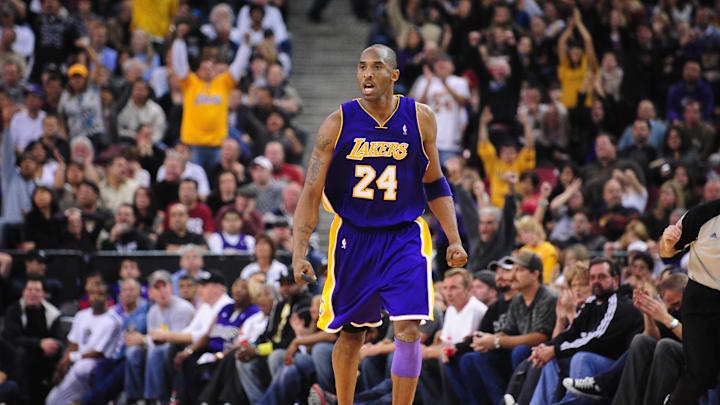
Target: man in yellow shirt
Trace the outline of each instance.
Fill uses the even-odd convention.
[[[488,131],[488,124],[494,119],[488,107],[485,107],[480,118],[480,123],[478,145],[478,153],[483,162],[484,168],[490,184],[490,202],[501,209],[504,204],[504,197],[509,187],[506,176],[511,175],[517,177],[521,173],[535,168],[535,139],[530,126],[525,115],[518,117],[524,127],[525,145],[518,153],[516,146],[511,144],[503,145],[500,149],[500,155],[498,156],[495,148],[489,140]]]
[[[183,95],[183,116],[181,126],[181,141],[191,147],[191,161],[205,167],[211,167],[220,161],[220,146],[222,142],[228,135],[228,99],[231,91],[243,76],[248,64],[251,49],[247,43],[243,42],[240,46],[232,63],[224,73],[216,75],[213,60],[202,60],[195,74],[190,71],[187,54],[187,49],[184,38],[189,29],[188,24],[180,24],[177,28],[177,36],[172,45],[172,67],[178,78]]]

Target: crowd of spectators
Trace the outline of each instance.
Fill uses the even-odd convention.
[[[292,250],[292,219],[303,184],[302,160],[308,136],[296,123],[304,102],[288,80],[292,71],[292,38],[287,29],[287,1],[99,0],[10,0],[0,5],[0,108],[2,118],[0,247],[25,251],[25,256],[0,255],[0,403],[103,404],[120,399],[130,403],[320,404],[333,402],[332,348],[337,336],[317,329],[321,286],[298,286],[281,253]],[[720,145],[716,136],[719,111],[713,102],[720,89],[720,3],[679,1],[377,0],[351,2],[358,19],[370,21],[370,43],[384,43],[397,51],[400,77],[395,90],[429,105],[437,116],[439,156],[454,193],[461,235],[470,259],[466,269],[448,269],[443,256],[447,241],[435,220],[433,224],[435,297],[434,320],[421,326],[423,363],[416,403],[510,404],[537,405],[601,399],[616,404],[660,404],[683,370],[681,305],[688,257],[669,264],[660,260],[657,243],[664,229],[696,204],[720,198]],[[389,366],[394,348],[392,327],[386,318],[382,326],[370,329],[361,351],[356,404],[392,403]],[[106,272],[80,275],[81,296],[63,300],[64,283],[45,274],[55,248],[92,253],[111,250],[127,256],[110,281]],[[235,279],[205,265],[204,254],[240,255],[251,259]],[[153,249],[178,255],[179,263],[168,270],[147,267],[132,254]],[[315,0],[307,23],[322,24],[326,0]],[[322,282],[324,255],[315,244],[308,255]],[[709,391],[704,402],[718,404],[718,391]]]

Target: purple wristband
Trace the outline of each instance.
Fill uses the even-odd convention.
[[[452,192],[450,188],[449,184],[444,176],[430,183],[423,183],[425,193],[427,201],[431,201],[438,198],[446,196],[452,196]]]

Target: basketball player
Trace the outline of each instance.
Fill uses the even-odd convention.
[[[418,328],[421,320],[432,320],[433,296],[431,273],[431,238],[427,225],[420,217],[427,202],[448,236],[447,260],[450,267],[462,267],[468,257],[460,242],[450,188],[442,173],[435,144],[437,128],[431,108],[412,99],[393,95],[394,83],[400,78],[395,53],[387,46],[373,45],[363,51],[358,62],[356,78],[363,97],[345,103],[327,118],[320,127],[303,189],[294,218],[293,270],[297,283],[304,283],[303,276],[317,279],[310,264],[305,258],[309,237],[316,225],[320,201],[335,217],[331,226],[327,281],[324,286],[318,327],[330,333],[340,332],[332,357],[339,405],[353,404],[360,348],[363,344],[366,328],[381,324],[381,308],[388,310],[395,329],[395,353],[392,364],[393,404],[412,404],[422,361]]]

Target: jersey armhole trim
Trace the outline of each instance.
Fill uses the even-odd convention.
[[[344,120],[343,113],[342,104],[340,107],[340,124],[339,129],[337,134],[336,139],[333,146],[333,149],[335,149],[338,142],[342,133],[343,128],[343,124]]]
[[[422,151],[428,162],[429,164],[430,159],[424,147],[424,138],[421,127],[419,119],[418,103],[416,100],[415,104],[416,120],[419,136],[420,134],[420,143]]]

